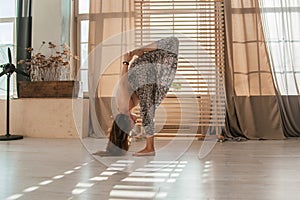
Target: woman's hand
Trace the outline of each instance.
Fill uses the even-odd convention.
[[[130,112],[130,117],[133,121],[135,124],[137,122],[137,118],[138,118],[136,114]]]
[[[124,56],[123,61],[130,62],[132,59],[134,55],[132,52],[127,52]]]

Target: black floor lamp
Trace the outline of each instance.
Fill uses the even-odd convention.
[[[12,135],[8,132],[10,132],[10,100],[10,79],[11,75],[15,72],[21,74],[25,76],[30,76],[27,74],[19,70],[12,64],[12,60],[10,48],[8,48],[8,55],[9,63],[7,64],[2,65],[3,70],[0,74],[0,77],[4,76],[2,75],[7,75],[7,92],[6,111],[6,135],[4,135],[0,136],[0,141],[4,141],[15,140],[23,139],[23,136],[19,135]]]

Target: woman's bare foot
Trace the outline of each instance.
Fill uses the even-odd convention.
[[[155,150],[153,149],[146,149],[146,148],[142,150],[134,153],[133,156],[155,156]]]
[[[144,149],[133,154],[133,156],[155,156],[154,140],[154,139],[153,135],[152,137],[148,137],[146,141],[146,147]]]

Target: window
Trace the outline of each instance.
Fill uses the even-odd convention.
[[[90,5],[89,0],[78,0],[76,1],[75,2],[75,14],[77,25],[77,53],[80,57],[80,62],[79,77],[83,84],[83,92],[86,93],[88,92],[88,47],[89,27],[89,9]]]
[[[223,86],[224,84],[224,42],[224,4],[222,0],[208,0],[204,1],[194,0],[135,0],[136,19],[135,23],[137,31],[136,34],[136,42],[138,47],[168,36],[175,35],[180,39],[178,70],[174,82],[169,94],[162,104],[165,108],[167,115],[167,120],[158,118],[161,114],[157,114],[156,124],[162,124],[164,126],[161,132],[168,135],[173,132],[177,133],[179,128],[181,133],[189,134],[191,125],[198,128],[197,133],[201,133],[205,134],[209,127],[223,127],[225,119],[225,95]],[[198,112],[195,112],[195,98],[198,102]],[[181,102],[178,102],[178,96],[180,96]]]
[[[272,1],[260,0],[259,2],[260,4],[264,25],[265,38],[269,49],[273,67],[273,72],[276,77],[277,82],[279,91],[283,95],[298,95],[299,93],[300,84],[298,80],[300,79],[300,60],[298,54],[300,50],[300,5],[299,1]]]
[[[0,65],[8,63],[8,55],[7,51],[8,47],[11,49],[13,58],[13,62],[15,63],[16,53],[15,49],[16,39],[16,1],[14,0],[10,1],[4,0],[0,0],[0,28],[1,32],[0,37]],[[0,97],[6,97],[6,76],[2,76],[1,78],[0,76]],[[11,92],[15,87],[15,77],[11,79]],[[2,67],[0,70],[2,71]]]

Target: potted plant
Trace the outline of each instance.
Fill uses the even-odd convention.
[[[26,81],[20,82],[18,84],[19,98],[37,97],[77,97],[79,89],[79,82],[74,80],[72,76],[70,63],[79,59],[79,57],[72,54],[69,47],[65,44],[58,46],[51,42],[46,43],[44,40],[37,52],[31,47],[26,49],[31,55],[30,59],[24,60],[20,60],[17,64],[24,64],[28,67],[28,71],[30,76],[30,82]],[[49,54],[42,53],[41,51],[45,45],[48,45]]]

